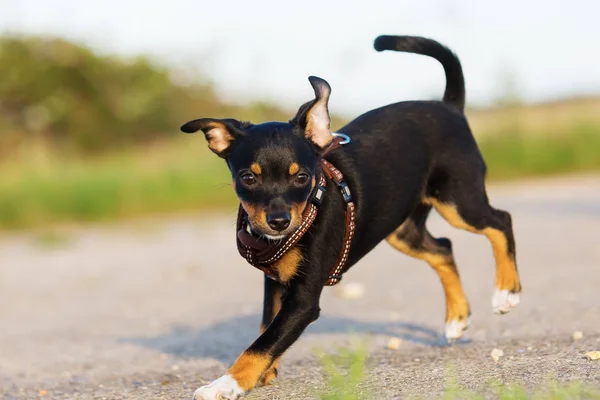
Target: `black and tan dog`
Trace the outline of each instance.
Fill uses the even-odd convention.
[[[515,245],[509,213],[490,207],[484,183],[486,166],[463,113],[465,97],[464,78],[459,60],[449,49],[430,39],[404,36],[379,36],[375,42],[375,49],[416,53],[433,57],[443,65],[447,82],[443,101],[412,101],[393,104],[367,112],[339,130],[351,138],[350,144],[327,153],[326,158],[344,174],[356,206],[356,228],[346,268],[352,266],[384,239],[401,252],[427,262],[439,275],[446,297],[446,336],[449,340],[459,338],[467,327],[470,312],[454,259],[450,239],[433,237],[426,228],[426,220],[433,206],[453,227],[485,235],[491,242],[496,262],[495,291],[492,300],[493,312],[506,313],[518,303],[521,286],[515,261]],[[268,240],[280,240],[292,234],[300,226],[303,212],[323,171],[319,159],[333,141],[328,110],[330,87],[326,81],[312,76],[310,82],[317,98],[300,107],[297,115],[289,122],[269,122],[255,125],[231,119],[199,119],[184,124],[182,131],[190,133],[202,130],[212,151],[226,160],[232,175],[234,190],[247,214],[252,233]],[[278,273],[278,280],[265,277],[263,317],[260,336],[237,360],[225,375],[195,392],[195,399],[235,398],[259,385],[267,384],[276,376],[279,359],[309,325],[320,316],[319,298],[344,240],[345,202],[330,180],[315,221],[300,241],[272,266]]]

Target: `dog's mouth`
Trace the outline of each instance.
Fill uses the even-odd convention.
[[[261,207],[256,207],[242,201],[242,205],[246,213],[247,229],[248,232],[255,237],[275,241],[284,239],[300,228],[303,218],[302,212],[306,205],[305,203],[294,204],[289,211],[289,226],[288,226],[281,230],[274,229],[268,222],[266,210]]]
[[[279,232],[258,224],[253,224],[250,219],[246,228],[247,232],[253,236],[274,241],[281,240],[287,237],[300,227],[300,223],[295,223],[291,224],[288,228],[284,230]]]
[[[287,236],[283,234],[277,235],[275,235],[263,234],[263,236],[270,240],[276,241],[279,240],[283,239]]]
[[[306,203],[293,204],[288,211],[289,225],[280,230],[276,227],[271,225],[276,225],[275,221],[269,222],[269,218],[265,208],[241,201],[242,206],[246,214],[247,225],[246,229],[248,233],[257,238],[276,241],[284,239],[296,231],[302,224],[302,212],[306,205]]]

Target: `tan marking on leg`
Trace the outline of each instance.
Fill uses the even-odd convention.
[[[285,255],[273,264],[274,269],[278,271],[279,273],[280,280],[285,283],[295,275],[298,267],[303,258],[300,248],[296,246],[284,254]]]
[[[521,286],[514,258],[510,254],[508,250],[507,239],[504,233],[496,229],[490,227],[479,230],[465,222],[459,214],[455,205],[451,204],[442,203],[435,199],[427,197],[426,201],[435,207],[439,214],[453,226],[457,228],[466,230],[473,233],[484,234],[491,242],[496,263],[496,289],[520,292]]]
[[[270,385],[273,380],[278,377],[278,366],[281,359],[281,357],[276,360],[273,363],[265,372],[262,376],[259,381],[259,385],[264,386]]]
[[[459,274],[453,258],[454,257],[450,257],[411,248],[407,243],[399,239],[395,232],[386,239],[391,246],[411,257],[426,261],[437,273],[442,283],[445,295],[447,312],[446,317],[446,321],[457,321],[466,322],[469,314],[469,305],[462,287]]]
[[[465,222],[459,214],[455,205],[453,204],[448,204],[440,202],[436,199],[432,198],[425,198],[426,203],[432,205],[441,216],[452,226],[457,228],[466,230],[473,233],[481,233],[476,229]]]
[[[252,165],[251,163],[250,169],[254,174],[259,175],[262,173],[262,169],[260,165],[257,163],[253,163]]]
[[[445,294],[447,306],[447,321],[455,321],[466,322],[469,315],[469,305],[461,283],[458,271],[453,259],[437,263],[429,263],[437,273],[442,283]]]
[[[481,231],[491,242],[497,266],[496,271],[496,288],[499,290],[506,290],[510,292],[521,292],[521,286],[514,258],[509,254],[507,239],[503,232],[493,228],[486,228]]]
[[[281,357],[273,362],[271,366],[267,369],[261,377],[259,381],[259,386],[265,386],[270,384],[272,380],[276,378],[278,374],[278,365],[281,359]],[[279,312],[281,308],[281,299],[282,291],[279,286],[275,291],[273,298],[273,312],[271,318],[272,321]],[[266,330],[268,326],[261,324],[260,331],[261,335]]]
[[[273,297],[272,311],[271,320],[272,321],[279,312],[281,308],[281,301],[282,291],[280,287],[276,287]],[[266,326],[261,323],[260,330],[260,334],[265,333],[263,332],[267,329],[268,325]]]
[[[294,175],[298,173],[299,171],[299,164],[295,162],[291,164],[289,168],[289,175]]]
[[[261,377],[269,367],[273,359],[269,355],[244,351],[229,370],[228,374],[232,376],[243,390],[247,391],[255,387]]]
[[[278,287],[276,290],[275,288],[276,292],[274,297],[273,312],[272,319],[276,318],[275,317],[279,312],[281,308],[282,289]]]

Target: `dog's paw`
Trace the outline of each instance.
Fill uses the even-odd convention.
[[[512,308],[516,307],[520,300],[520,293],[514,293],[507,290],[495,290],[492,300],[492,304],[493,312],[497,314],[504,314],[509,312]]]
[[[234,400],[244,393],[244,392],[233,377],[229,375],[224,375],[211,383],[200,388],[195,391],[192,400]]]
[[[468,318],[463,320],[452,320],[447,322],[445,328],[445,337],[448,342],[452,342],[462,337],[465,330],[468,329],[470,322]]]

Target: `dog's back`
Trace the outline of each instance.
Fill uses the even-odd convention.
[[[333,152],[329,157],[348,175],[351,187],[366,188],[355,195],[359,209],[359,220],[367,224],[377,219],[381,210],[386,210],[386,219],[375,226],[382,229],[358,229],[357,242],[363,242],[365,252],[369,251],[400,224],[426,195],[439,176],[466,175],[474,168],[479,175],[485,175],[485,164],[463,113],[465,102],[465,85],[460,60],[448,48],[431,39],[409,36],[380,36],[375,41],[374,46],[377,51],[390,50],[427,55],[439,61],[443,66],[446,77],[446,87],[442,101],[405,101],[378,108],[363,114],[339,130],[352,138],[352,142],[342,150]],[[361,203],[377,204],[377,207],[360,207]],[[361,259],[362,254],[353,254],[355,260]]]

